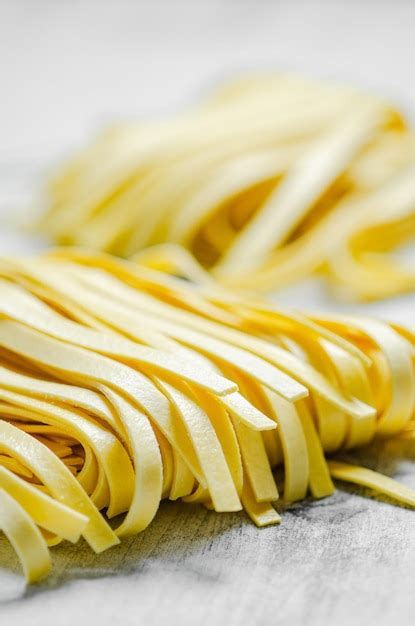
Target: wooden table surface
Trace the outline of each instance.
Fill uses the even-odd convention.
[[[413,74],[415,3],[408,1],[313,0],[274,2],[262,0],[193,2],[128,2],[124,0],[69,2],[0,0],[0,254],[28,251],[43,245],[29,236],[18,235],[13,225],[17,213],[23,223],[29,221],[28,207],[46,170],[105,121],[152,112],[161,113],[176,109],[218,79],[247,68],[290,69],[367,86],[400,102],[409,111],[415,111]],[[53,548],[54,574],[41,585],[25,588],[13,552],[4,538],[0,537],[0,626],[62,626],[80,624],[124,625],[205,624],[228,626],[274,624],[318,626],[414,624],[415,512],[367,497],[342,485],[332,498],[299,504],[284,512],[281,526],[258,530],[241,514],[217,514],[179,503],[165,503],[147,531],[102,555],[96,556],[83,544]],[[391,318],[415,320],[415,298],[410,296],[360,309],[331,302],[317,282],[294,287],[280,295],[278,300],[301,307],[364,310]],[[354,453],[353,459],[397,477],[415,489],[414,450],[387,443]]]
[[[140,535],[99,556],[94,555],[86,545],[56,547],[53,551],[54,573],[44,584],[25,589],[20,577],[14,572],[15,556],[5,540],[0,541],[0,559],[5,568],[0,575],[1,623],[37,626],[80,624],[112,624],[158,626],[166,624],[224,624],[228,626],[274,624],[318,626],[329,623],[341,626],[348,624],[386,626],[397,618],[399,625],[413,624],[414,607],[413,580],[415,569],[415,512],[370,498],[351,490],[340,489],[331,498],[299,504],[284,512],[281,526],[258,530],[242,514],[218,514],[194,506],[165,502],[150,527]],[[381,462],[383,445],[359,453],[364,462],[396,476],[415,488],[415,464],[400,459],[401,450],[388,443],[388,465]],[[404,452],[407,457],[414,454],[414,449]]]

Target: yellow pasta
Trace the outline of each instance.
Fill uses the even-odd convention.
[[[85,250],[65,248],[34,258],[3,258],[0,264],[0,527],[15,548],[29,583],[47,574],[50,568],[49,547],[66,540],[75,543],[82,535],[94,551],[100,552],[145,529],[153,519],[163,498],[201,504],[220,513],[244,510],[257,526],[280,524],[282,507],[309,497],[322,498],[334,493],[333,479],[360,484],[406,505],[415,506],[415,491],[369,469],[346,464],[339,458],[326,460],[327,455],[370,443],[377,437],[410,439],[415,431],[415,334],[412,328],[354,316],[314,316],[286,310],[246,294],[240,295],[215,282],[184,249],[170,248],[169,264],[163,248],[129,261]],[[116,515],[121,516],[113,526],[107,520]],[[277,487],[276,472],[284,477]]]
[[[195,270],[205,283],[211,273],[220,284],[241,290],[272,291],[316,273],[324,278],[339,296],[367,300],[386,297],[415,288],[415,269],[393,257],[392,251],[415,237],[415,136],[398,110],[381,98],[338,85],[322,84],[290,75],[252,75],[221,86],[204,102],[176,118],[120,125],[106,131],[60,170],[47,188],[46,208],[38,227],[59,244],[79,245],[127,257],[142,251],[146,262],[156,269],[169,271],[174,264],[183,262],[175,246],[185,246],[203,267]],[[145,249],[165,243],[167,248],[153,252]]]

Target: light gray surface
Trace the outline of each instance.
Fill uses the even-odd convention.
[[[401,102],[406,109],[415,111],[413,74],[415,3],[401,1],[313,0],[277,2],[256,1],[130,2],[113,0],[88,2],[0,0],[0,253],[33,251],[42,244],[13,231],[13,221],[28,219],[22,208],[31,204],[34,191],[48,167],[107,120],[147,113],[162,113],[180,107],[217,80],[240,70],[262,68],[290,69],[367,86]],[[0,543],[0,624],[41,626],[75,624],[222,624],[226,625],[278,623],[296,625],[345,624],[413,624],[415,609],[413,582],[415,571],[415,513],[341,490],[331,499],[299,505],[284,514],[282,527],[258,530],[242,515],[219,515],[185,505],[165,503],[151,527],[138,537],[98,557],[82,546],[54,548],[55,572],[46,584],[25,590],[12,551],[3,538]],[[313,282],[287,290],[279,299],[306,308],[348,308],[330,301],[318,283]],[[411,461],[400,462],[396,448],[386,468],[379,461],[380,450],[359,455],[373,467],[379,467],[415,487],[415,470]],[[370,312],[400,319],[415,319],[413,296],[370,306]],[[405,450],[405,458],[412,458],[415,451]]]
[[[0,590],[3,623],[36,626],[87,623],[159,626],[166,624],[224,624],[228,626],[274,624],[318,626],[329,622],[337,626],[374,624],[386,626],[396,619],[401,626],[413,624],[414,609],[413,582],[415,549],[414,512],[339,490],[332,498],[297,505],[285,513],[281,527],[258,530],[240,514],[221,515],[177,503],[164,503],[158,516],[149,529],[137,537],[98,557],[84,546],[55,548],[54,553],[55,574],[42,585],[24,591],[21,580],[11,573],[4,574]],[[408,484],[415,487],[415,474],[407,461],[397,471],[398,450],[389,444],[388,466],[379,463],[380,449],[361,455],[373,466],[395,473]],[[0,544],[1,559],[14,563],[12,551],[3,540]]]

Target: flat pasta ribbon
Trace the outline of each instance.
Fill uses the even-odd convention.
[[[325,456],[372,442],[377,436],[410,443],[415,432],[415,334],[412,328],[356,316],[314,315],[283,309],[254,297],[229,291],[210,277],[183,250],[176,263],[164,265],[153,254],[126,261],[78,249],[60,249],[34,259],[12,258],[0,259],[0,527],[14,547],[29,583],[39,579],[50,570],[49,548],[63,541],[76,542],[81,535],[96,553],[116,545],[125,537],[143,531],[152,521],[163,498],[198,504],[221,513],[244,510],[257,526],[280,524],[282,507],[309,497],[329,497],[334,491],[333,479],[362,485],[412,507],[415,503],[415,493],[387,476]],[[179,267],[187,282],[174,275]]]

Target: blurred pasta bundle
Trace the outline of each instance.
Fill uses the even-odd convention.
[[[81,245],[127,257],[151,245],[167,242],[185,246],[220,283],[237,289],[274,290],[320,272],[341,296],[362,299],[376,299],[413,289],[415,273],[390,253],[411,238],[415,230],[415,138],[398,111],[380,99],[351,88],[327,85],[288,75],[268,75],[243,78],[222,86],[200,105],[171,119],[121,125],[106,130],[63,168],[49,187],[49,207],[39,226],[58,243]],[[155,256],[158,263],[170,265],[169,248]]]

